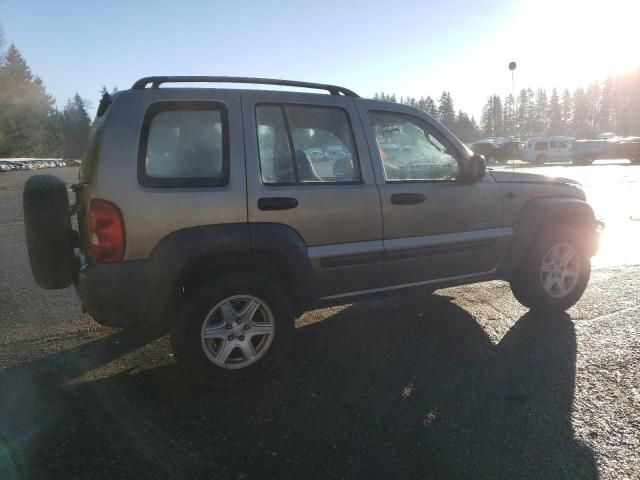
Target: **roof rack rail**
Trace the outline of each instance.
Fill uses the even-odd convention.
[[[145,89],[150,83],[152,88],[157,88],[164,83],[236,83],[251,84],[272,85],[298,87],[322,90],[327,90],[333,95],[341,95],[359,98],[359,96],[353,91],[343,87],[332,85],[308,82],[263,78],[241,77],[213,76],[151,76],[139,79],[133,84],[132,89]]]

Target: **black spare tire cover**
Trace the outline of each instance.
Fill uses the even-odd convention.
[[[44,289],[58,289],[67,287],[72,283],[74,259],[73,246],[73,236],[67,191],[65,183],[58,177],[51,175],[36,175],[29,178],[24,187],[23,196],[24,221],[27,244],[32,273],[37,283]]]

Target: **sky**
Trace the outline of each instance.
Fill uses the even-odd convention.
[[[640,67],[638,24],[640,20],[640,0],[446,0],[372,0],[272,1],[216,0],[173,1],[0,0],[0,18],[6,43],[14,43],[61,107],[76,92],[97,106],[100,87],[127,89],[138,78],[150,75],[222,75],[282,78],[343,85],[366,97],[380,91],[417,97],[430,95],[437,100],[443,90],[451,91],[456,107],[478,117],[489,94],[510,94],[512,86],[508,63],[515,60],[518,66],[513,77],[516,91],[523,87],[571,89]]]

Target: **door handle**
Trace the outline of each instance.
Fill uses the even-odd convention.
[[[298,206],[298,201],[296,198],[286,197],[264,197],[259,199],[258,200],[258,208],[263,211],[268,210],[281,210],[292,209]]]
[[[418,193],[397,193],[391,195],[391,203],[395,205],[412,205],[417,204],[424,203],[425,199],[425,195]]]

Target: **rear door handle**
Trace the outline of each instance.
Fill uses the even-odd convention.
[[[395,205],[412,205],[417,204],[424,203],[425,199],[425,195],[418,193],[397,193],[391,195],[391,203]]]
[[[286,197],[266,197],[258,199],[258,208],[263,211],[268,210],[284,210],[296,208],[298,205],[298,201],[296,198]]]

